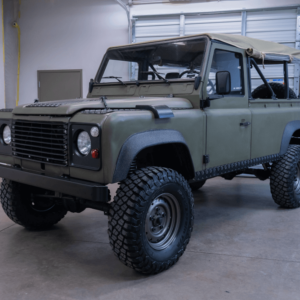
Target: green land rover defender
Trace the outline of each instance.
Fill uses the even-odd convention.
[[[276,204],[286,208],[297,208],[300,204],[300,100],[289,86],[289,70],[300,62],[300,52],[286,46],[236,35],[214,34],[198,35],[110,48],[106,53],[94,79],[90,81],[87,98],[46,102],[37,101],[11,109],[1,109],[0,114],[0,175],[3,179],[0,194],[2,207],[10,219],[26,228],[45,229],[59,222],[68,212],[79,213],[88,208],[104,211],[108,218],[108,231],[111,247],[118,258],[126,265],[141,273],[150,274],[161,272],[176,263],[187,247],[193,228],[193,191],[202,187],[207,179],[219,176],[229,180],[242,173],[251,174],[262,180],[270,178],[271,193]],[[284,84],[268,80],[264,77],[264,68],[273,65],[282,70]],[[112,200],[107,184],[120,183],[116,195]],[[254,72],[257,77],[252,79]]]

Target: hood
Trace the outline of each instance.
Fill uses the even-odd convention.
[[[105,107],[103,102],[101,99],[89,98],[84,99],[76,99],[56,101],[42,102],[31,104],[27,104],[16,107],[13,111],[13,114],[18,115],[72,115],[77,112],[88,109],[104,109]],[[155,106],[160,105],[166,105],[171,108],[182,109],[188,109],[193,108],[192,104],[187,100],[183,98],[174,98],[152,97],[147,97],[143,98],[137,97],[132,98],[120,99],[114,99],[112,100],[106,99],[107,108],[115,109],[134,108],[138,105],[151,105]]]

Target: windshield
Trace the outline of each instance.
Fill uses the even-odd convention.
[[[109,50],[98,74],[97,82],[104,83],[118,82],[122,84],[124,82],[149,81],[162,80],[164,81],[169,80],[192,79],[200,73],[206,46],[206,38],[197,38],[199,39],[173,41],[168,43],[146,44],[141,46],[124,48]]]

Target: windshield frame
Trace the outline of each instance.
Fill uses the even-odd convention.
[[[197,36],[176,38],[172,38],[160,41],[159,40],[155,41],[132,44],[124,46],[118,47],[113,47],[108,49],[104,56],[96,74],[94,81],[96,85],[120,85],[120,82],[110,82],[100,83],[100,79],[101,80],[106,68],[109,61],[108,55],[109,51],[112,51],[118,49],[122,50],[123,49],[137,48],[142,48],[146,46],[166,44],[174,42],[179,42],[192,40],[203,39],[205,43],[202,65],[199,76],[203,77],[204,72],[205,62],[209,45],[209,37],[205,35],[200,35],[202,36]],[[181,78],[179,79],[168,79],[169,82],[174,83],[190,81],[194,81],[196,78]],[[164,83],[166,82],[163,80],[139,80],[140,83],[147,83],[151,84]],[[132,84],[133,85],[137,83],[134,81],[123,81],[128,85]]]

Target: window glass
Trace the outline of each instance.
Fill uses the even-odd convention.
[[[284,70],[283,63],[271,64],[267,62],[264,66],[259,64],[258,66],[260,70],[273,90],[277,98],[284,99],[284,84],[285,86],[284,77]],[[268,90],[264,83],[259,74],[256,70],[254,66],[252,66],[251,71],[251,80],[252,96],[254,99],[261,98],[271,98],[271,94]],[[289,79],[289,88],[293,90],[294,88],[294,81],[291,77],[294,77],[295,66],[289,63],[288,68],[288,73],[290,77]]]
[[[101,83],[115,82],[119,82],[116,80],[118,79],[122,81],[128,81],[130,80],[129,73],[129,69],[130,63],[132,63],[138,74],[139,67],[137,63],[128,61],[115,60],[111,59],[108,63],[106,67],[105,71],[102,77]],[[111,77],[118,77],[117,79]],[[132,78],[134,79],[132,80],[136,79],[138,78]]]
[[[145,45],[137,47],[130,47],[110,50],[106,53],[108,59],[106,63],[100,71],[100,83],[116,82],[116,78],[104,78],[114,76],[123,81],[129,81],[144,80],[148,81],[155,80],[168,80],[192,79],[200,73],[205,52],[206,44],[206,39],[200,38],[201,39],[189,40],[175,41],[153,45]]]
[[[230,95],[244,95],[243,76],[243,71],[242,64],[243,62],[241,53],[237,53],[216,49],[214,53],[213,59],[211,67],[207,84],[207,94],[216,94],[216,73],[220,71],[226,71],[230,72],[231,78],[231,90]]]

